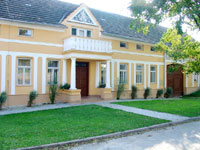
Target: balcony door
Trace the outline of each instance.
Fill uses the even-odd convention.
[[[81,96],[88,96],[89,86],[89,63],[87,62],[76,62],[76,85],[77,89],[81,89]]]

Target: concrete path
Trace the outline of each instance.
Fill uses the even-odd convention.
[[[76,147],[71,148],[70,150],[200,150],[200,121],[196,122],[193,122],[172,127],[167,127],[169,128],[162,129],[155,131],[146,132],[142,134],[129,136],[111,140],[100,143],[95,143],[83,145]]]
[[[148,110],[132,107],[125,106],[116,104],[104,103],[99,103],[98,105],[105,107],[109,107],[110,108],[122,110],[128,112],[130,112],[146,116],[150,116],[151,117],[163,119],[173,121],[179,121],[184,120],[189,118],[187,117],[185,117],[171,114],[159,112]]]

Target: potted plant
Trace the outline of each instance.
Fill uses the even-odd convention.
[[[168,87],[164,95],[165,98],[167,98],[171,97],[173,93],[173,89],[170,87]]]
[[[147,98],[150,94],[150,88],[146,88],[144,94],[144,99],[148,99]]]
[[[156,98],[160,98],[161,97],[163,93],[163,89],[158,89],[157,91]]]
[[[33,103],[33,102],[36,98],[38,95],[37,91],[31,91],[29,95],[29,99],[27,107],[31,107]]]
[[[134,99],[137,97],[137,87],[133,85],[132,87],[131,98]]]
[[[124,91],[125,89],[125,85],[121,83],[119,85],[118,83],[117,92],[117,97],[116,95],[117,99],[118,100],[119,100],[121,96],[121,95]]]

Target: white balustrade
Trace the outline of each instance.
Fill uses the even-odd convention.
[[[65,39],[64,42],[64,51],[73,50],[88,51],[92,52],[96,52],[111,53],[112,51],[112,46],[111,42],[107,41],[99,40],[90,39],[86,38],[72,37],[71,38]]]

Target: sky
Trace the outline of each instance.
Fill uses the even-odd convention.
[[[129,4],[130,6],[131,0],[60,0],[62,1],[71,2],[69,3],[79,4],[83,3],[87,5],[89,7],[105,11],[113,13],[115,13],[126,16],[130,17],[131,15],[130,11],[128,9]],[[187,33],[197,40],[200,41],[200,32],[195,31],[191,31],[186,27],[184,27],[184,30],[188,32]],[[172,26],[169,20],[166,20],[166,21],[160,24],[161,25],[165,27],[172,27]]]

